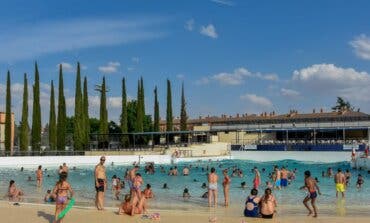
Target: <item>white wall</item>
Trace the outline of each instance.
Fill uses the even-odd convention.
[[[336,162],[351,161],[351,151],[345,152],[331,152],[299,151],[231,151],[231,155],[233,159],[237,159],[257,161],[265,162],[268,161],[274,161],[290,159],[299,161],[314,162],[322,162],[327,163]]]

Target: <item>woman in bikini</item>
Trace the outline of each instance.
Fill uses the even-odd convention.
[[[56,196],[56,200],[55,219],[54,223],[58,222],[61,223],[63,219],[59,219],[59,222],[58,220],[58,216],[66,207],[68,203],[68,192],[70,193],[70,197],[72,197],[74,193],[72,189],[70,184],[67,181],[67,173],[65,172],[61,172],[59,181],[56,184],[53,190],[53,192]]]
[[[22,191],[16,187],[15,182],[14,180],[10,180],[9,184],[8,193],[9,201],[16,201],[14,202],[20,201],[21,197],[22,196],[24,195]]]
[[[231,180],[229,176],[228,175],[228,171],[226,168],[223,172],[224,177],[223,184],[222,182],[224,192],[225,206],[228,206],[229,204],[229,191]]]

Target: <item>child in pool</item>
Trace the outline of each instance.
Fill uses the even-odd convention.
[[[188,188],[185,188],[183,192],[183,198],[185,199],[189,199],[191,197],[189,192]]]

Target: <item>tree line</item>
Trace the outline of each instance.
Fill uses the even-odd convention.
[[[56,109],[55,100],[54,80],[51,80],[50,97],[49,120],[46,128],[48,135],[48,145],[50,150],[59,151],[64,151],[67,143],[67,134],[73,134],[73,151],[83,151],[89,149],[90,133],[98,134],[99,148],[105,148],[109,145],[109,133],[120,133],[120,143],[122,147],[129,147],[134,143],[143,144],[147,144],[150,138],[144,135],[139,135],[135,138],[129,133],[160,132],[160,122],[158,94],[157,85],[154,89],[154,108],[153,121],[151,115],[146,114],[145,109],[145,100],[144,81],[142,77],[138,80],[137,87],[137,99],[128,101],[126,89],[126,81],[124,77],[122,79],[122,103],[119,126],[112,121],[108,122],[107,97],[108,88],[104,76],[100,85],[96,85],[95,90],[100,93],[100,115],[99,119],[89,117],[88,85],[86,75],[81,83],[81,71],[80,64],[78,61],[77,66],[75,86],[75,92],[74,115],[71,117],[67,117],[66,110],[66,103],[64,93],[63,68],[60,63],[59,68],[58,93],[58,104]],[[26,72],[24,75],[23,98],[22,107],[22,116],[19,125],[19,147],[20,151],[28,151],[30,144],[32,151],[40,151],[42,145],[41,141],[42,133],[40,95],[40,81],[38,65],[35,61],[34,81],[32,88],[33,94],[32,121],[31,128],[29,125],[28,115],[29,111],[28,106],[28,78]],[[11,116],[12,113],[11,108],[11,86],[10,71],[7,72],[6,96],[5,144],[5,151],[11,151],[12,146],[11,139],[12,135],[11,130],[12,123]],[[166,131],[173,131],[172,99],[171,82],[167,78]],[[184,92],[184,84],[182,84],[181,95],[180,130],[184,131],[187,130],[187,121],[186,104]],[[157,134],[153,139],[153,143],[158,144],[160,139]]]

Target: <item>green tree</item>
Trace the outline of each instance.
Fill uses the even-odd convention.
[[[342,97],[337,97],[336,105],[332,107],[333,112],[334,111],[347,109],[352,111],[355,110],[355,106],[354,108],[349,101],[345,101]]]
[[[136,127],[135,132],[143,132],[143,116],[144,116],[142,112],[143,112],[142,104],[143,106],[142,99],[142,88],[141,83],[142,82],[138,81],[137,96],[137,102],[136,107],[137,105],[136,112]]]
[[[128,123],[127,99],[126,87],[125,78],[123,78],[122,81],[122,107],[120,125],[121,123],[121,129],[122,133],[128,133]],[[123,147],[128,147],[129,145],[129,139],[127,135],[123,135],[121,141]]]
[[[12,121],[11,114],[12,116],[11,107],[11,88],[10,73],[8,70],[7,75],[6,94],[6,108],[5,127],[5,149],[8,153],[9,152],[12,150]]]
[[[182,131],[186,131],[187,129],[187,119],[186,104],[184,90],[184,85],[182,82],[182,88],[181,99],[181,103],[180,120],[180,130]]]
[[[57,150],[61,151],[65,151],[66,141],[66,109],[64,92],[63,73],[62,69],[62,65],[60,63],[59,70],[59,80],[58,101],[58,106],[57,127]]]
[[[140,82],[140,87],[141,85],[140,92],[141,90],[140,95],[141,109],[142,109],[141,113],[143,121],[144,121],[145,111],[145,99],[144,86],[143,77],[141,77]]]
[[[171,85],[170,80],[167,79],[167,101],[166,118],[166,131],[173,131],[173,121],[172,104],[172,98]]]
[[[157,89],[157,85],[154,90],[154,120],[153,131],[155,132],[159,132],[160,130],[160,122],[159,109],[158,94]],[[154,143],[157,144],[159,143],[160,136],[158,135],[157,134],[154,138]]]
[[[136,126],[137,126],[136,122],[137,114],[136,116],[137,110],[137,100],[132,100],[127,103],[128,123],[128,132],[131,133],[136,132]]]
[[[102,145],[105,149],[107,147],[108,139],[108,115],[106,103],[106,91],[107,93],[105,78],[104,76],[100,91],[101,92],[100,109],[100,123],[99,134],[101,134],[100,140],[101,141],[99,142],[104,144]]]
[[[75,105],[74,126],[73,138],[74,146],[74,150],[80,151],[84,149],[84,145],[85,137],[84,132],[85,134],[84,126],[85,128],[84,121],[85,123],[83,112],[83,101],[81,87],[81,86],[80,63],[78,61],[77,66],[76,82],[75,93]]]
[[[32,130],[32,134],[31,132],[32,138],[32,150],[35,151],[40,151],[41,145],[41,118],[40,97],[40,86],[38,66],[36,62],[35,65],[35,82],[33,88],[33,101]]]
[[[24,85],[23,96],[22,115],[22,119],[20,127],[20,147],[21,151],[28,151],[29,141],[29,132],[28,113],[28,84],[27,75],[25,72],[24,77]]]
[[[89,107],[88,96],[87,79],[85,75],[84,79],[83,96],[83,106],[84,124],[84,137],[85,135],[84,144],[84,148],[87,149],[88,147],[90,136],[90,130],[89,111]]]
[[[54,85],[52,80],[51,82],[51,87],[50,102],[50,106],[49,125],[49,145],[51,150],[56,150],[57,142],[56,116],[55,109],[55,102]]]

